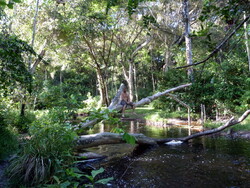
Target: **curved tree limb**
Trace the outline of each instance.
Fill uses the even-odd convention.
[[[204,63],[216,54],[223,45],[235,34],[237,30],[238,30],[242,27],[245,22],[247,22],[250,17],[250,15],[248,15],[234,30],[230,35],[226,36],[222,42],[218,45],[217,46],[206,58],[201,61],[188,65],[177,67],[174,69],[188,68],[186,67],[194,66]]]
[[[175,138],[157,139],[148,137],[142,134],[129,134],[136,138],[136,143],[139,145],[150,145],[155,146],[169,142],[173,140],[185,142],[189,141],[188,140],[203,136],[217,133],[225,129],[241,122],[245,119],[247,118],[250,113],[250,110],[247,110],[238,120],[233,117],[223,125],[217,128],[198,133],[185,137],[179,138]],[[112,144],[125,143],[123,139],[121,134],[112,133],[104,132],[105,133],[100,133],[80,136],[78,140],[77,141],[77,148],[85,148],[92,147],[100,145],[108,144]]]
[[[154,100],[169,93],[173,91],[175,91],[193,85],[190,83],[182,85],[181,85],[174,88],[169,89],[162,92],[159,92],[153,95],[142,99],[136,103],[134,103],[135,107],[140,106],[147,104],[148,104]],[[108,109],[113,110],[114,110],[118,111],[122,109],[122,105],[118,104],[119,98],[124,87],[126,87],[122,83],[115,97],[112,101]],[[90,121],[82,123],[79,125],[82,129],[83,128],[87,127],[92,126],[101,121],[101,119],[95,119]],[[127,106],[127,109],[132,108],[129,106]]]
[[[175,138],[161,139],[157,140],[157,143],[164,143],[173,140],[177,140],[185,142],[191,139],[199,137],[206,135],[214,134],[219,132],[223,130],[236,124],[238,124],[242,122],[243,120],[247,118],[247,117],[250,113],[250,109],[249,109],[238,119],[237,120],[233,117],[229,120],[223,125],[217,128],[209,130],[202,132],[197,133],[186,137],[180,138]]]

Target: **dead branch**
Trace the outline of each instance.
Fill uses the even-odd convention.
[[[237,120],[233,117],[223,125],[217,128],[209,130],[202,132],[197,133],[186,137],[180,138],[175,138],[161,139],[157,140],[157,142],[158,144],[168,142],[172,140],[177,140],[185,142],[191,139],[192,139],[203,136],[217,133],[223,130],[236,124],[242,123],[241,122],[245,119],[246,119],[249,114],[250,114],[250,110],[248,110],[238,119]]]
[[[129,134],[136,138],[136,144],[141,145],[150,145],[155,146],[169,142],[173,140],[185,142],[189,141],[188,140],[203,136],[217,133],[225,129],[241,122],[245,119],[247,118],[250,113],[250,110],[248,110],[238,119],[237,120],[233,117],[227,122],[223,125],[217,128],[198,133],[185,137],[179,138],[175,138],[157,139],[148,137],[142,134]],[[78,140],[77,141],[77,147],[78,149],[92,147],[100,145],[108,144],[112,144],[125,143],[123,139],[121,134],[112,133],[104,132],[105,133],[100,133],[80,136]]]
[[[162,92],[157,93],[153,95],[142,99],[136,103],[134,103],[135,107],[139,106],[143,106],[143,105],[151,103],[152,101],[173,91],[175,91],[193,85],[190,83],[182,85],[181,85],[174,88],[169,89]],[[112,101],[108,109],[113,110],[114,110],[118,111],[122,109],[122,105],[118,104],[119,98],[124,87],[124,83],[123,85],[122,83],[115,97]],[[82,123],[79,125],[82,129],[83,128],[87,127],[92,126],[101,121],[101,119],[95,119],[90,121]],[[131,108],[129,105],[127,108]]]
[[[177,67],[174,69],[188,68],[186,67],[194,66],[204,63],[216,54],[223,45],[235,34],[237,30],[239,30],[244,23],[247,22],[250,17],[250,16],[247,16],[234,30],[230,35],[226,36],[222,42],[208,55],[205,59],[196,63],[195,63],[188,65]]]

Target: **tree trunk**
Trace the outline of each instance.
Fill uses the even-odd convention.
[[[132,60],[130,60],[129,65],[129,78],[128,83],[129,91],[130,101],[133,101],[134,97],[134,76],[133,77],[134,73],[133,70],[134,64]]]
[[[245,42],[247,55],[248,59],[249,70],[250,72],[250,52],[248,40],[248,33],[247,26],[247,22],[244,23],[245,35]],[[244,19],[246,19],[246,14],[244,11]]]
[[[237,31],[244,25],[244,23],[248,21],[250,17],[249,15],[230,33],[231,34],[225,36],[224,38],[216,47],[206,58],[201,61],[188,65],[177,67],[175,69],[187,68],[193,66],[199,65],[204,63],[206,62],[218,52],[226,43],[236,32]]]
[[[138,101],[138,94],[137,81],[137,73],[135,63],[134,66],[134,70],[133,68],[134,76],[134,85],[135,97],[136,97],[135,101]]]
[[[134,102],[135,107],[140,106],[147,104],[148,104],[154,100],[169,93],[173,91],[179,90],[192,85],[191,83],[187,84],[181,85],[180,86],[166,90],[162,92],[159,92],[151,96],[144,98],[139,101],[135,103]],[[122,91],[125,86],[122,83],[115,98],[113,99],[111,105],[107,108],[111,110],[116,110],[118,111],[122,109],[122,105],[118,104],[118,101]],[[101,119],[95,119],[93,120],[79,124],[79,128],[83,128],[92,126],[101,121]],[[127,109],[132,108],[129,106],[127,106]]]
[[[107,86],[102,74],[102,72],[100,68],[97,68],[97,76],[98,80],[99,88],[101,99],[101,104],[105,104],[107,107],[109,104],[109,99],[107,91]]]
[[[189,10],[189,1],[187,0],[183,0],[183,15],[185,27],[185,34],[184,32],[186,47],[186,57],[187,65],[191,65],[193,64],[192,57],[192,50],[190,34],[190,27]],[[188,69],[188,75],[189,79],[193,82],[194,81],[194,77],[193,68],[191,67],[189,68]]]
[[[140,145],[149,145],[156,146],[159,144],[164,144],[168,142],[175,141],[179,141],[186,142],[189,140],[203,136],[217,133],[225,129],[241,122],[250,114],[250,110],[247,110],[238,120],[233,117],[223,125],[219,127],[214,129],[201,132],[185,137],[179,138],[173,138],[157,139],[144,136],[146,135],[140,134],[129,134],[136,138],[136,143]],[[122,138],[122,134],[120,134],[104,132],[105,133],[99,133],[90,135],[86,135],[80,136],[78,140],[77,141],[77,148],[85,148],[92,147],[100,145],[108,144],[112,144],[125,143],[124,139]]]
[[[168,71],[171,66],[171,54],[170,47],[166,47],[166,49],[164,53],[164,62],[163,71],[166,72]]]
[[[21,106],[20,116],[22,117],[25,116],[25,110],[26,104],[24,103],[22,103]]]
[[[33,29],[32,34],[31,47],[35,47],[34,46],[36,31],[36,27],[38,14],[39,8],[39,0],[36,0],[36,8],[34,17],[33,22]],[[29,57],[28,64],[29,70],[31,70],[31,61],[32,63],[31,54]]]

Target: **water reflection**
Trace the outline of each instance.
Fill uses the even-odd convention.
[[[171,126],[173,127],[168,126],[160,127],[145,125],[145,124],[138,121],[127,121],[122,123],[122,125],[112,125],[101,123],[95,125],[92,129],[87,132],[87,134],[100,133],[105,132],[109,132],[114,128],[116,127],[124,129],[126,132],[133,133],[142,133],[148,136],[155,138],[165,138],[169,137],[173,138],[178,137],[182,137],[193,134],[194,133],[198,131],[190,128],[184,128],[181,126]],[[175,127],[174,129],[172,128]]]
[[[156,188],[174,187],[250,187],[250,141],[239,139],[235,140],[221,137],[201,137],[184,144],[173,146],[164,145],[147,151],[137,156],[132,157],[128,154],[122,157],[107,161],[104,165],[106,172],[106,177],[114,176],[115,181],[108,187],[158,187]],[[142,133],[150,137],[158,138],[177,137],[184,137],[195,132],[191,129],[185,129],[181,127],[156,127],[146,126],[138,122],[126,122],[122,125],[115,125],[131,133]],[[106,125],[98,125],[93,128],[91,132],[109,131],[115,126]],[[114,148],[109,149],[116,155],[124,152],[126,145],[123,145],[115,148],[117,149],[114,153]],[[99,152],[107,152],[108,146],[102,146]],[[119,152],[119,147],[123,149]]]

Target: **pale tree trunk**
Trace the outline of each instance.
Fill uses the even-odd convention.
[[[36,3],[36,8],[34,17],[33,22],[33,27],[32,36],[31,43],[31,47],[35,47],[34,46],[36,31],[36,27],[38,14],[39,8],[39,0],[37,0]],[[28,62],[29,71],[31,69],[31,65],[32,59],[30,54],[30,56]]]
[[[137,81],[137,73],[135,63],[134,66],[134,70],[133,68],[134,74],[134,86],[135,90],[134,88],[135,92],[136,101],[138,101],[138,94]]]
[[[141,49],[148,45],[153,38],[153,36],[151,36],[147,38],[145,42],[141,43],[133,52],[130,56],[129,60],[129,66],[127,71],[126,68],[124,64],[124,61],[126,61],[126,57],[122,62],[123,72],[125,79],[128,84],[128,87],[130,99],[132,102],[134,98],[134,94],[137,93],[134,91],[134,87],[135,83],[134,84],[135,79],[134,79],[136,75],[134,71],[135,69],[134,61],[136,56]]]
[[[133,101],[134,97],[134,74],[133,70],[134,64],[132,60],[129,62],[129,76],[128,85],[129,89],[130,101]]]
[[[31,46],[33,49],[34,45],[35,37],[36,33],[36,29],[37,19],[39,8],[39,0],[37,0],[36,3],[36,8],[34,17],[33,22],[33,29],[32,33]],[[24,116],[25,114],[26,101],[26,97],[25,97],[20,101],[22,101],[21,103],[21,107],[20,116]],[[32,56],[30,53],[30,56],[28,58],[28,69],[30,73],[31,71],[32,66],[31,68],[32,60]],[[26,91],[24,91],[24,96],[26,95]]]
[[[31,74],[34,74],[36,69],[36,68],[41,61],[42,61],[44,57],[46,52],[45,48],[47,44],[48,40],[47,38],[44,42],[44,44],[42,46],[39,51],[40,51],[40,55],[39,53],[38,57],[33,64],[32,66],[31,64],[31,69],[30,70]]]
[[[245,42],[247,55],[248,59],[249,70],[250,72],[250,52],[248,40],[248,35],[247,22],[244,23],[245,35]],[[244,19],[246,19],[246,14],[244,11]]]
[[[168,89],[162,92],[159,92],[151,96],[144,98],[139,101],[135,103],[134,102],[135,107],[139,106],[143,106],[143,105],[151,103],[154,100],[158,99],[158,98],[167,94],[174,91],[182,89],[188,87],[192,85],[193,84],[189,83],[187,84],[181,85],[174,88]],[[125,86],[122,84],[116,95],[116,96],[112,101],[108,108],[110,110],[114,110],[118,111],[122,109],[122,105],[118,104],[119,98]],[[99,118],[79,124],[79,128],[83,128],[87,127],[92,126],[101,121],[101,119],[97,119]],[[126,108],[128,109],[132,107],[128,106]]]
[[[156,146],[162,144],[164,144],[168,142],[175,141],[187,142],[189,140],[203,136],[208,135],[214,134],[224,130],[225,129],[232,126],[240,123],[245,119],[247,118],[250,113],[250,110],[247,110],[240,118],[236,119],[233,117],[229,120],[223,125],[217,128],[210,130],[209,130],[202,132],[196,133],[192,135],[186,137],[176,138],[165,138],[161,139],[151,138],[146,136],[142,134],[129,134],[133,136],[134,136],[136,140],[136,144],[141,145],[147,145]],[[78,140],[77,141],[77,147],[78,149],[98,146],[100,145],[111,144],[125,143],[125,141],[122,134],[117,134],[113,133],[103,132],[104,133],[99,133],[90,135],[86,135],[80,136]]]
[[[129,64],[129,68],[127,72],[125,66],[122,62],[123,72],[123,74],[126,81],[128,85],[128,89],[130,100],[133,101],[134,91],[134,82],[133,75],[134,77],[133,68],[133,63],[130,59]]]
[[[166,47],[166,49],[164,53],[164,62],[163,71],[166,72],[168,71],[170,66],[171,66],[170,59],[171,61],[171,52],[170,47]]]
[[[192,66],[196,66],[202,64],[206,62],[212,57],[225,45],[228,40],[232,38],[232,37],[236,32],[237,31],[244,25],[244,23],[248,21],[250,17],[250,15],[248,15],[232,32],[228,35],[224,37],[224,38],[216,47],[206,58],[198,62],[194,63],[190,65],[187,65],[174,68],[176,69],[187,68]]]
[[[103,77],[101,69],[97,68],[97,75],[99,87],[100,97],[101,95],[101,102],[99,103],[104,104],[107,106],[109,105],[109,100],[108,96],[106,83]]]
[[[153,91],[154,93],[156,89],[155,88],[155,82],[154,75],[155,74],[151,73],[152,83]]]
[[[183,0],[183,16],[185,27],[185,32],[184,32],[186,47],[186,57],[187,65],[191,65],[193,64],[192,57],[192,50],[190,34],[190,27],[189,10],[189,0]],[[189,79],[193,82],[194,80],[194,76],[193,69],[194,68],[190,67],[188,69],[188,75]]]

